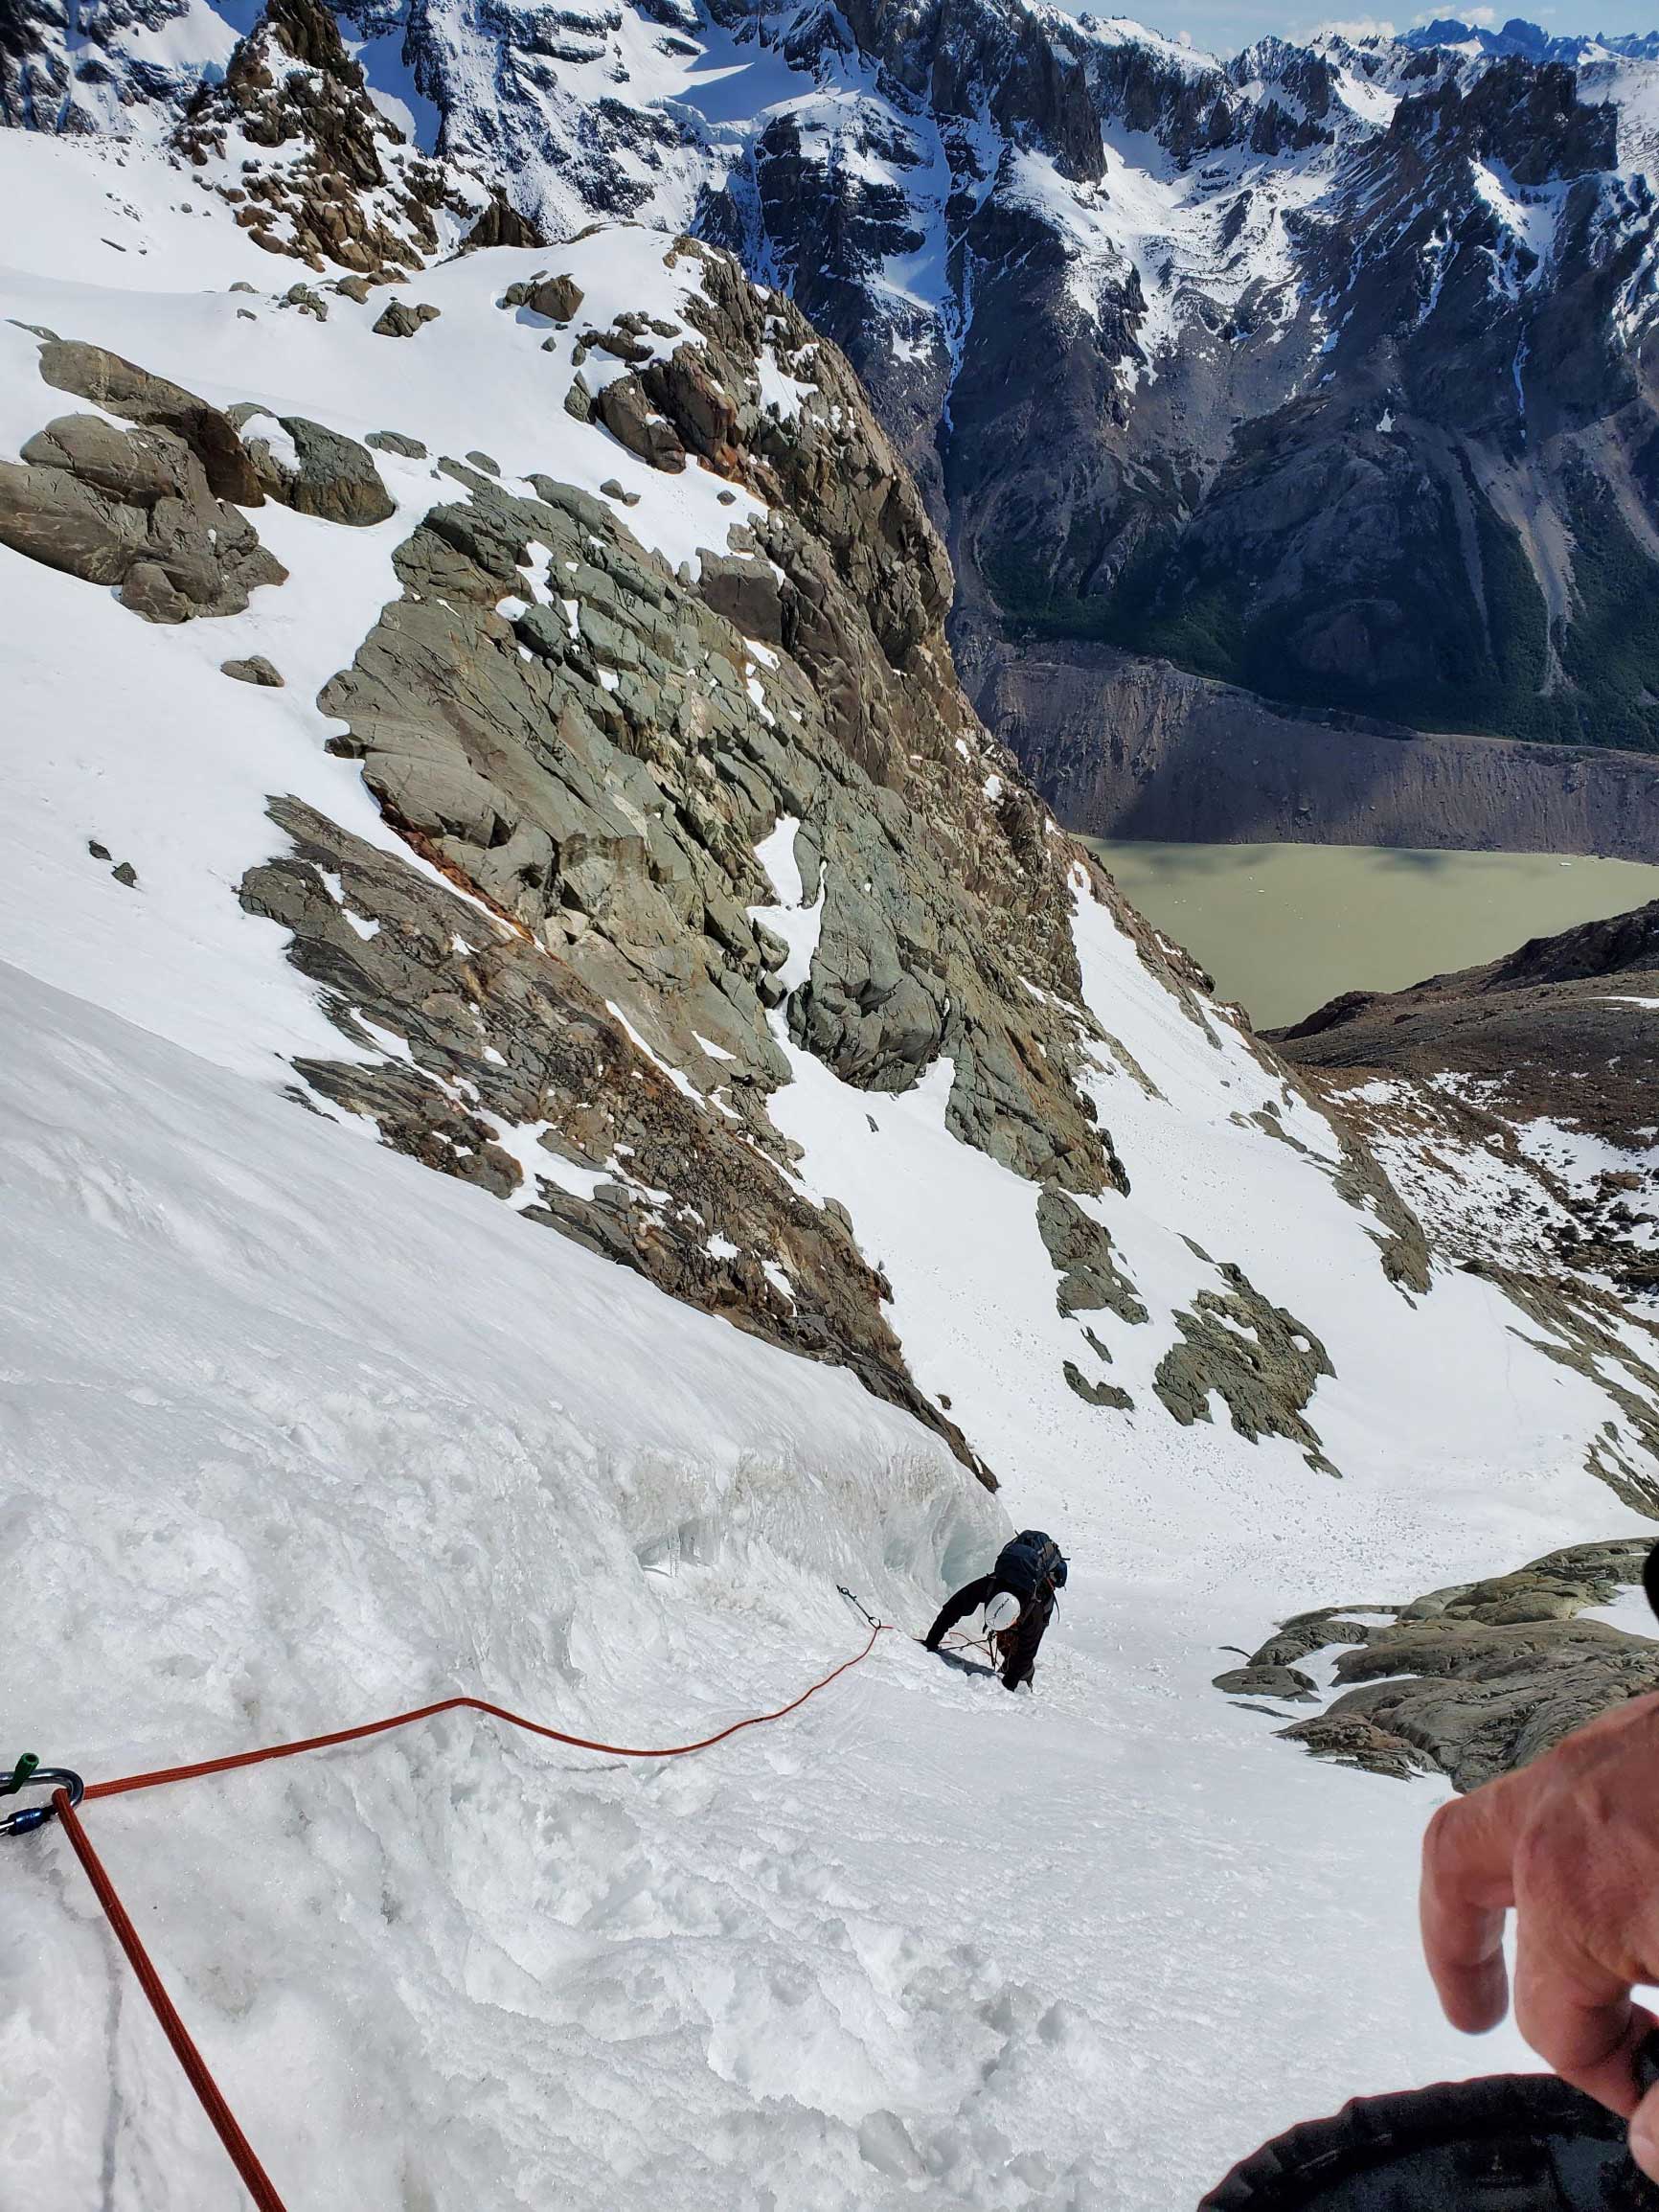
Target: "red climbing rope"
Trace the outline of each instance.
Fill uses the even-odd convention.
[[[243,2132],[176,2010],[66,1791],[59,1788],[52,1798],[57,1814],[117,1937],[192,2087],[261,2212],[285,2212],[285,2207]]]
[[[624,1746],[583,1738],[536,1722],[496,1704],[464,1694],[357,1726],[260,1749],[87,1785],[83,1797],[88,1801],[214,1774],[372,1737],[451,1710],[470,1709],[506,1722],[525,1731],[569,1746],[630,1758],[671,1758],[709,1748],[747,1729],[783,1720],[867,1656],[887,1624],[876,1625],[863,1650],[814,1683],[788,1703],[773,1711],[744,1718],[701,1740],[665,1747]]]
[[[489,1701],[462,1695],[344,1730],[192,1764],[91,1784],[84,1790],[84,1802],[218,1773],[373,1737],[448,1711],[470,1708],[542,1738],[570,1746],[624,1758],[667,1759],[707,1749],[748,1729],[784,1720],[867,1657],[889,1624],[874,1624],[866,1646],[778,1709],[743,1718],[700,1740],[670,1746],[643,1748],[585,1739],[533,1721]],[[65,1789],[57,1788],[51,1801],[117,1937],[190,2083],[260,2212],[285,2212],[285,2207],[243,2132],[172,2002]]]

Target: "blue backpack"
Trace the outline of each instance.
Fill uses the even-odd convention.
[[[1024,1602],[1065,1585],[1068,1565],[1056,1541],[1043,1531],[1028,1530],[1021,1532],[999,1553],[992,1578],[997,1585],[1011,1590]]]

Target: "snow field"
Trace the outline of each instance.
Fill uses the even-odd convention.
[[[1003,1517],[925,1436],[838,1372],[784,1358],[394,1155],[357,1146],[243,1082],[7,969],[4,1180],[5,1558],[18,1595],[8,1627],[19,1649],[55,1654],[14,1703],[14,1725],[94,1776],[365,1719],[465,1686],[590,1733],[693,1735],[796,1691],[863,1639],[834,1580],[915,1616],[936,1598],[940,1568],[995,1543]],[[394,2128],[352,2144],[362,2111],[406,2114],[449,2177],[440,2202],[499,2178],[499,2129],[524,2086],[505,2078],[493,2118],[463,2122],[477,2090],[431,2082],[460,2007],[461,2072],[499,2073],[491,2040],[538,2011],[526,1993],[573,1949],[546,1915],[563,1832],[625,1835],[626,1817],[549,1804],[556,1775],[596,1767],[466,1719],[401,1733],[364,1767],[324,1758],[90,1817],[244,2117],[296,2201],[399,2202]],[[25,1885],[0,2023],[7,2134],[51,2165],[44,2203],[86,2204],[108,2155],[124,2204],[236,2203],[235,2185],[99,1930],[57,1841],[11,1868]],[[539,2105],[523,2152],[545,2181],[553,2153]],[[632,2014],[625,1979],[588,2001]],[[714,1782],[655,1784],[675,1807]],[[856,1717],[861,1690],[851,1686],[831,1727]],[[626,1856],[602,1885],[614,1904]]]
[[[1057,1311],[1055,1271],[1037,1231],[1035,1187],[949,1135],[944,1119],[955,1070],[943,1060],[900,1098],[856,1091],[790,1042],[781,1018],[772,1021],[795,1080],[772,1100],[772,1119],[806,1150],[798,1171],[807,1190],[849,1206],[863,1248],[895,1285],[894,1321],[918,1381],[951,1411],[1009,1487],[1013,1516],[1062,1530],[1094,1569],[1148,1589],[1210,1596],[1234,1612],[1216,1641],[1255,1641],[1250,1624],[1305,1608],[1465,1578],[1597,1531],[1643,1526],[1582,1469],[1591,1435],[1618,1410],[1597,1387],[1531,1348],[1532,1326],[1487,1282],[1440,1272],[1426,1299],[1411,1300],[1384,1277],[1375,1220],[1331,1186],[1341,1151],[1329,1125],[1261,1063],[1226,1014],[1211,1005],[1194,1020],[1079,879],[1076,928],[1087,1001],[1116,1044],[1095,1048],[1094,1097],[1131,1178],[1132,1192],[1079,1201],[1110,1228],[1120,1264],[1152,1312],[1147,1324]],[[1200,1290],[1222,1290],[1218,1263],[1239,1264],[1256,1288],[1319,1336],[1334,1364],[1306,1410],[1343,1480],[1313,1472],[1286,1439],[1241,1440],[1217,1397],[1211,1424],[1180,1429],[1152,1391],[1157,1368]],[[797,969],[808,958],[817,926],[782,823],[760,853],[783,902],[761,917],[790,943]],[[1131,1392],[1132,1414],[1085,1404],[1063,1380],[1064,1361]],[[1106,1367],[1087,1341],[1085,1325],[1111,1354]],[[1246,1118],[1271,1111],[1282,1136]]]
[[[885,1639],[868,1665],[784,1726],[660,1769],[562,1752],[463,1715],[343,1751],[94,1807],[96,1838],[253,2140],[293,2206],[606,2201],[630,2206],[1137,2206],[1186,2201],[1266,2130],[1348,2091],[1460,2062],[1414,1974],[1374,1976],[1375,1955],[1406,1956],[1415,1836],[1432,1791],[1393,1790],[1264,1749],[1254,1722],[1206,1692],[1193,1615],[1087,1562],[1046,1650],[1034,1702]],[[96,1775],[333,1725],[468,1685],[579,1730],[693,1732],[779,1699],[863,1640],[830,1585],[839,1575],[919,1629],[939,1590],[989,1556],[1003,1519],[914,1428],[851,1384],[688,1312],[476,1194],[340,1134],[196,1059],[8,971],[0,991],[20,1051],[4,1071],[5,1547],[13,1648],[54,1653],[11,1716],[32,1744]],[[0,1965],[0,2113],[36,2204],[228,2212],[239,2195],[57,1836],[15,1845],[12,1935]]]

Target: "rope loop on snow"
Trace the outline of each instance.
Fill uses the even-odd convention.
[[[16,1767],[0,1778],[0,1796],[12,1795],[26,1788],[51,1789],[54,1794],[47,1804],[23,1807],[0,1820],[0,1836],[23,1835],[38,1830],[59,1814],[59,1799],[72,1808],[81,1802],[85,1790],[80,1776],[70,1769],[44,1767],[31,1755],[24,1755]]]
[[[891,1624],[876,1621],[859,1605],[872,1630],[865,1645],[780,1708],[741,1718],[701,1740],[646,1749],[581,1738],[531,1720],[479,1698],[463,1695],[331,1733],[84,1786],[80,1776],[67,1769],[42,1767],[28,1756],[0,1780],[0,1796],[29,1786],[51,1787],[54,1795],[46,1806],[26,1808],[0,1824],[0,1834],[23,1834],[57,1817],[180,2064],[259,2212],[287,2212],[171,2000],[135,1926],[76,1810],[80,1803],[219,1773],[365,1739],[449,1711],[470,1709],[562,1745],[631,1759],[670,1759],[707,1749],[752,1728],[782,1721],[868,1657]]]

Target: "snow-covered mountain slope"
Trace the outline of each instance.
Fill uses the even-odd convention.
[[[278,0],[261,15],[199,0],[120,0],[66,17],[43,0],[0,0],[0,119],[15,126],[174,148],[270,249],[377,280],[462,240],[518,245],[622,218],[722,242],[844,348],[947,533],[960,586],[954,636],[974,696],[1054,790],[1090,791],[1090,829],[1131,823],[1141,792],[1114,727],[1167,661],[1322,717],[1653,751],[1655,554],[1650,375],[1659,64],[1645,42],[1553,41],[1522,25],[1476,36],[1451,22],[1401,38],[1264,39],[1226,63],[1131,24],[1008,0],[933,0],[925,7],[616,0],[544,10],[436,0],[330,11],[320,0]],[[1412,842],[1537,838],[1549,797],[1463,775],[1446,803],[1401,779]],[[1298,743],[1268,715],[1239,740],[1279,754],[1273,794],[1297,790],[1296,832],[1317,834],[1343,781],[1341,748]],[[1203,694],[1168,741],[1183,757],[1237,736],[1225,698]],[[1610,787],[1584,834],[1604,837],[1619,809]],[[1124,671],[1102,670],[1102,647],[1136,656]]]
[[[787,1725],[660,1770],[557,1752],[464,1716],[348,1751],[92,1808],[87,1818],[194,2033],[289,2205],[486,2207],[599,2195],[617,2207],[1150,2206],[1188,2201],[1266,2132],[1346,2095],[1467,2065],[1405,1957],[1417,1832],[1435,1796],[1301,1763],[1207,1689],[1216,1641],[1307,1587],[1310,1559],[1367,1586],[1416,1568],[1473,1572],[1499,1549],[1620,1519],[1557,1455],[1572,1396],[1524,1388],[1483,1452],[1451,1440],[1463,1485],[1382,1448],[1342,1486],[1269,1451],[1259,1468],[1170,1432],[1079,1484],[1034,1424],[1016,1507],[1063,1528],[1077,1565],[1033,1702],[896,1642]],[[9,969],[4,975],[5,1540],[17,1741],[104,1775],[368,1717],[462,1685],[597,1736],[693,1733],[788,1695],[862,1640],[836,1579],[914,1628],[1007,1523],[927,1435],[836,1374],[741,1339],[466,1187],[350,1138],[179,1047]],[[244,2201],[57,1837],[8,1844],[9,1939],[0,1961],[0,2117],[33,2201],[57,2212],[105,2200],[153,2212],[230,2212]],[[1033,1372],[1013,1346],[1002,1358],[1011,1397]]]
[[[790,1727],[661,1774],[549,1756],[461,1723],[89,1815],[248,2130],[292,2201],[454,2208],[601,2194],[614,2205],[1158,2205],[1188,2201],[1263,2133],[1345,2094],[1459,2065],[1424,1984],[1373,1969],[1408,1941],[1414,1838],[1433,1799],[1302,1761],[1209,1688],[1222,1646],[1342,1586],[1407,1592],[1642,1527],[1654,1503],[1640,1330],[1599,1352],[1570,1296],[1537,1304],[1441,1261],[1375,1163],[1057,830],[959,693],[942,630],[951,578],[918,494],[834,348],[718,252],[616,226],[558,249],[491,247],[427,266],[388,305],[348,277],[286,299],[288,269],[162,150],[17,133],[0,140],[10,231],[0,281],[0,636],[9,688],[0,844],[3,1545],[30,1747],[95,1775],[343,1722],[454,1685],[602,1735],[679,1730],[775,1702],[857,1645],[838,1579],[914,1630],[1015,1522],[1054,1526],[1076,1568],[1031,1701],[890,1641]],[[46,2206],[230,2207],[237,2194],[51,1835],[11,1844],[21,1931],[3,1952],[0,2100]],[[1593,1470],[1610,1436],[1641,1478],[1619,1497]]]
[[[1359,1124],[1447,1255],[1470,1265],[1547,1274],[1572,1269],[1614,1309],[1625,1298],[1649,1328],[1658,1323],[1659,1231],[1650,1207],[1659,1180],[1659,1130],[1653,1126],[1655,1067],[1659,1051],[1659,907],[1649,906],[1527,943],[1511,955],[1393,993],[1345,993],[1273,1040]]]
[[[6,0],[0,114],[16,125],[175,145],[271,248],[368,274],[391,273],[476,228],[497,244],[618,219],[717,239],[842,344],[950,533],[959,580],[958,640],[982,700],[1019,649],[1110,643],[1305,707],[1433,728],[1653,749],[1654,503],[1648,399],[1658,64],[1646,41],[1551,40],[1520,23],[1480,36],[1450,21],[1401,38],[1262,40],[1225,63],[1128,23],[1004,0],[932,0],[928,8],[610,4],[512,13],[461,0],[330,11],[317,0],[280,0],[258,21],[193,0],[78,11],[73,27],[34,0]],[[1031,759],[1053,760],[1053,731],[1011,722]]]

